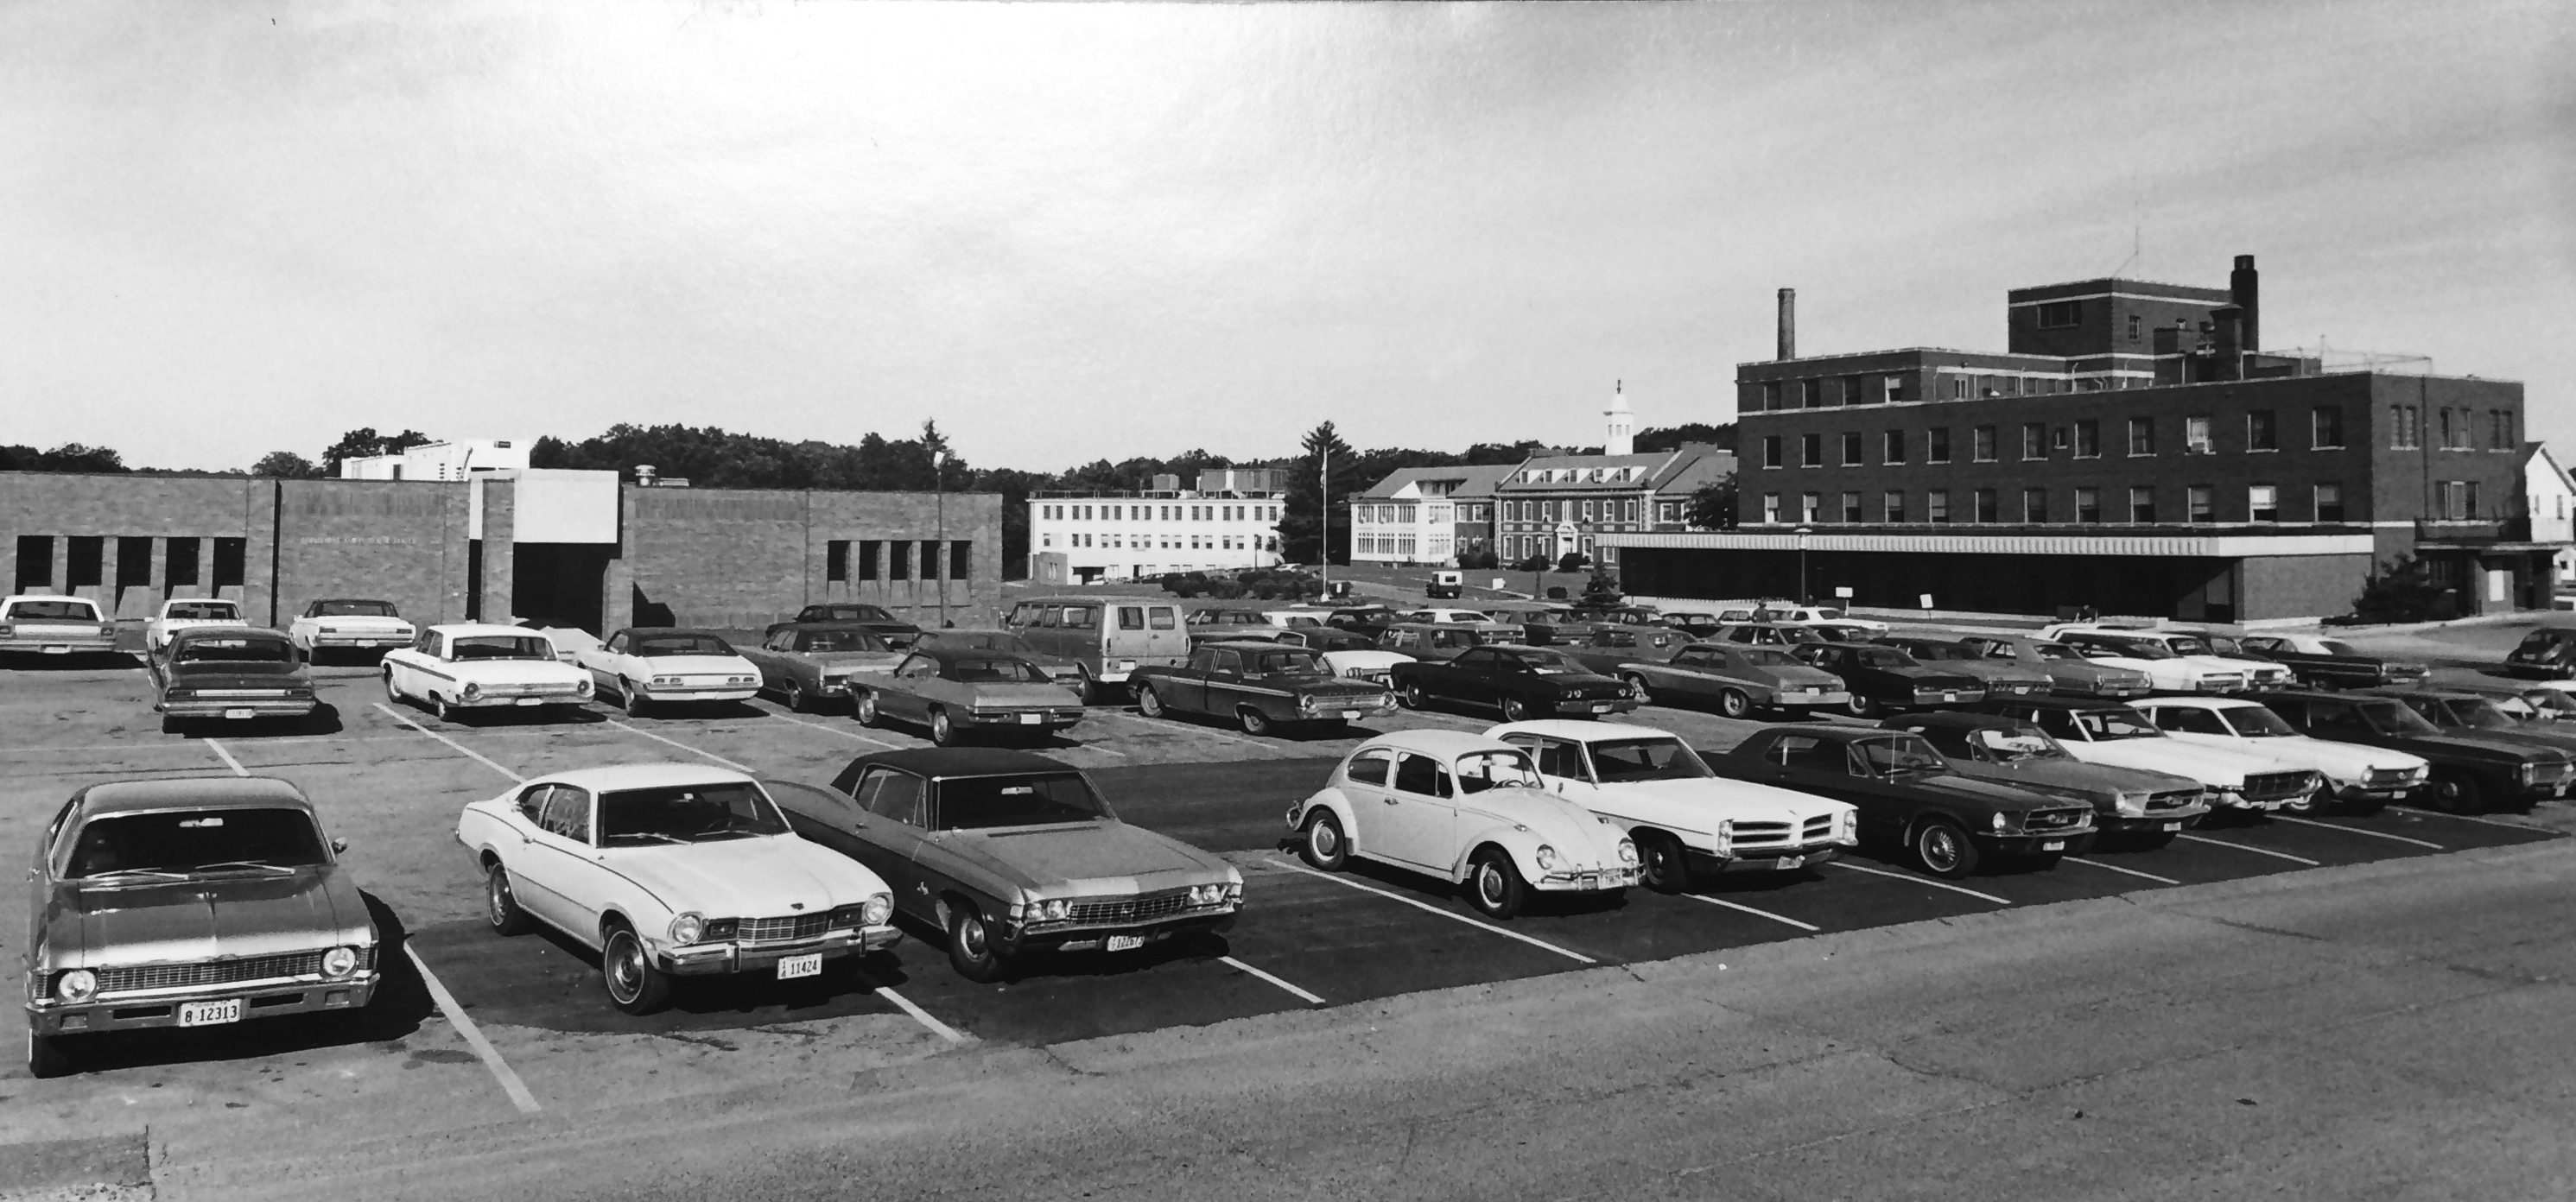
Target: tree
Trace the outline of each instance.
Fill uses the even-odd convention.
[[[1634,439],[1635,450],[1640,453],[1673,450],[1686,443],[1709,444],[1731,450],[1737,446],[1735,423],[1720,424],[1688,423],[1673,427],[1651,428],[1638,432]]]
[[[1578,551],[1568,551],[1556,564],[1556,571],[1569,573],[1583,570],[1591,562],[1588,557]]]
[[[1288,465],[1289,475],[1279,526],[1283,558],[1297,563],[1349,562],[1350,532],[1345,509],[1333,514],[1328,526],[1325,517],[1328,507],[1341,508],[1370,482],[1358,479],[1356,453],[1340,437],[1330,421],[1320,424],[1302,440],[1303,455]],[[1330,480],[1326,481],[1320,474],[1329,451]]]
[[[250,474],[255,477],[281,479],[311,479],[320,477],[321,469],[310,461],[291,451],[281,450],[270,452],[253,465]]]
[[[1595,565],[1584,587],[1583,598],[1587,603],[1607,605],[1620,603],[1625,598],[1618,579],[1606,565]]]
[[[2434,582],[2428,565],[2410,556],[2399,555],[2366,581],[2362,593],[2353,600],[2355,615],[2364,621],[2388,623],[2442,620],[2455,616],[2457,600],[2453,590]]]
[[[66,443],[47,451],[39,451],[30,446],[16,445],[0,448],[0,470],[65,473],[124,474],[132,470],[122,462],[121,454],[112,448],[91,446],[78,443]]]
[[[1686,520],[1691,526],[1704,529],[1734,529],[1739,526],[1737,481],[1732,476],[1708,482],[1691,493]]]
[[[396,435],[382,436],[373,427],[361,427],[347,432],[322,454],[322,475],[335,477],[339,475],[344,460],[394,454],[435,440],[419,431],[407,429]]]

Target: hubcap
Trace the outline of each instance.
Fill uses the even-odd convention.
[[[1955,866],[1958,858],[1955,837],[1945,828],[1936,828],[1927,831],[1922,841],[1923,859],[1936,869],[1947,870]]]
[[[504,921],[506,914],[506,886],[500,873],[496,871],[487,880],[487,903],[490,919],[494,925],[498,925]]]
[[[1503,898],[1504,890],[1504,882],[1499,868],[1489,862],[1480,871],[1478,879],[1479,893],[1488,906],[1498,906]]]
[[[979,918],[969,916],[960,920],[959,929],[959,942],[970,959],[982,960],[987,953],[987,937],[985,929]]]
[[[1315,822],[1310,828],[1310,845],[1320,858],[1329,859],[1333,857],[1338,843],[1338,838],[1332,823],[1328,820]]]
[[[630,1002],[639,994],[644,967],[640,947],[632,935],[622,935],[612,943],[612,954],[608,963],[608,985],[613,997],[622,1002]]]

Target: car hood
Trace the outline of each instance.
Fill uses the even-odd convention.
[[[1597,809],[1643,820],[1661,814],[1696,831],[1713,831],[1717,820],[1786,822],[1796,831],[1808,817],[1837,813],[1848,804],[1788,788],[1721,777],[1711,778],[1630,782],[1598,786]]]
[[[934,842],[986,871],[996,882],[1049,896],[1122,895],[1232,880],[1224,862],[1160,834],[1113,820],[1081,824],[1002,828],[980,831],[946,831],[933,836]]]
[[[55,886],[48,904],[47,941],[57,967],[98,967],[280,954],[344,943],[372,943],[372,925],[355,886],[332,864],[301,869],[292,876],[228,874],[183,882],[101,887],[66,881]]]
[[[304,683],[306,678],[301,664],[275,663],[214,661],[170,664],[164,670],[174,684],[183,683],[191,687],[205,687],[239,682],[251,687],[276,687]]]
[[[2241,740],[2243,749],[2259,754],[2271,754],[2306,765],[2312,765],[2339,777],[2356,777],[2376,768],[2411,768],[2421,765],[2421,758],[2405,752],[2357,744],[2333,742],[2304,736],[2288,736]]]
[[[2564,757],[2565,753],[2558,748],[2517,739],[2488,737],[2485,733],[2473,736],[2462,733],[2444,732],[2426,736],[2381,736],[2400,745],[2402,750],[2427,757],[2472,755],[2483,758],[2501,758],[2522,761]]]
[[[882,879],[869,869],[821,845],[788,835],[672,845],[608,848],[599,853],[603,865],[634,882],[674,912],[695,911],[709,917],[770,917],[825,912],[836,906],[863,902],[870,894],[888,891]]]
[[[2072,759],[2023,759],[2000,763],[1979,762],[1961,768],[1962,773],[2001,783],[2016,784],[2038,790],[2103,795],[2126,791],[2166,792],[2201,789],[2201,783],[2194,779],[2152,769],[2094,764]]]
[[[1576,858],[1576,867],[1601,867],[1615,864],[1615,845],[1626,833],[1601,821],[1589,808],[1551,791],[1527,788],[1493,788],[1457,799],[1462,837],[1478,818],[1506,823],[1526,829],[1538,839]]]
[[[2468,737],[2480,740],[2562,754],[2576,753],[2576,731],[2565,733],[2537,730],[2526,727],[2515,729],[2444,730],[2445,737]]]
[[[2210,785],[2239,786],[2247,775],[2304,770],[2301,765],[2266,755],[2190,743],[2174,738],[2136,738],[2084,744],[2069,748],[2093,763],[2185,775]]]
[[[327,626],[339,631],[392,631],[413,629],[411,622],[401,618],[376,615],[360,616],[333,616],[304,619],[318,627]]]
[[[1955,803],[1965,803],[1993,810],[2015,811],[2064,803],[2058,798],[2024,787],[1947,772],[1913,776],[1906,783]]]

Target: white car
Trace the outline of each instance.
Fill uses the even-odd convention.
[[[447,720],[459,709],[580,705],[592,695],[592,683],[580,669],[557,658],[553,645],[540,633],[520,627],[468,623],[435,625],[416,635],[412,645],[385,653],[379,670],[389,702],[415,701]]]
[[[1414,662],[1414,657],[1397,652],[1371,649],[1351,649],[1319,653],[1319,658],[1334,676],[1366,680],[1384,686],[1392,687],[1392,669],[1398,664]]]
[[[1876,634],[1887,634],[1891,628],[1887,622],[1853,617],[1839,608],[1815,606],[1771,607],[1767,620],[1777,624],[1807,626],[1835,625],[1860,628]]]
[[[1293,629],[1319,628],[1324,626],[1332,611],[1327,609],[1292,607],[1287,609],[1259,611],[1259,616],[1265,624]]]
[[[1487,623],[1492,620],[1488,614],[1482,611],[1464,609],[1436,607],[1399,612],[1392,621],[1403,623],[1466,624]]]
[[[395,604],[381,600],[336,598],[314,600],[290,623],[287,636],[308,661],[330,651],[383,652],[412,644],[418,634],[415,625],[400,617]]]
[[[715,633],[671,628],[632,628],[619,630],[599,646],[580,650],[575,658],[603,699],[613,693],[630,716],[640,716],[656,704],[748,701],[757,695],[763,678],[759,667],[735,651],[727,641]]]
[[[1857,808],[1847,803],[1776,786],[1718,777],[1677,735],[1651,728],[1559,719],[1500,724],[1482,733],[1528,751],[1551,790],[1622,826],[1638,848],[1644,884],[1661,892],[1680,892],[1701,873],[1792,870],[1824,864],[1858,843]]]
[[[0,601],[0,654],[17,653],[60,655],[105,653],[115,651],[115,627],[94,602],[81,597],[50,595],[12,595]]]
[[[156,656],[166,646],[172,633],[178,630],[211,626],[251,626],[242,614],[239,603],[231,600],[210,598],[167,599],[145,628],[146,651]]]
[[[2321,775],[2293,760],[2261,752],[2190,742],[2168,736],[2142,713],[2120,703],[2031,698],[1987,703],[1982,712],[2004,714],[2033,724],[2056,739],[2073,758],[2087,763],[2146,770],[2189,778],[2209,789],[2212,808],[2270,812],[2308,803],[2309,795],[2323,786]]]
[[[2337,800],[2373,809],[2398,800],[2430,780],[2430,762],[2404,751],[2320,740],[2301,735],[2270,709],[2251,699],[2195,698],[2150,699],[2128,702],[2173,740],[2252,752],[2315,770],[2326,783],[2306,800],[2283,807],[2293,812],[2323,811]]]
[[[1614,895],[1638,881],[1638,848],[1619,827],[1550,790],[1525,751],[1504,742],[1452,730],[1426,729],[1392,733],[1363,742],[1336,768],[1324,788],[1288,809],[1287,820],[1309,865],[1338,872],[1355,856],[1434,875],[1454,884],[1467,884],[1470,903],[1492,918],[1507,919],[1520,912],[1533,892]]]
[[[2293,687],[2297,680],[2289,668],[2276,662],[2221,656],[2201,636],[2186,633],[2057,623],[2042,629],[2038,638],[2066,643],[2090,660],[2145,671],[2158,691],[2212,693],[2279,690]]]
[[[655,764],[585,769],[544,776],[464,807],[455,832],[485,879],[486,924],[499,935],[518,935],[540,922],[601,953],[604,982],[612,1004],[626,1013],[649,1013],[666,1003],[673,976],[739,974],[788,979],[821,976],[825,962],[883,949],[896,943],[891,892],[878,874],[823,845],[798,837],[772,798],[748,775],[699,765]]]

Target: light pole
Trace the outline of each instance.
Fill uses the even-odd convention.
[[[1329,523],[1330,506],[1329,493],[1329,444],[1319,445],[1319,545],[1318,552],[1320,575],[1324,600],[1330,600]]]
[[[954,558],[948,551],[944,526],[944,450],[933,449],[934,484],[937,555],[946,561],[934,564],[938,571],[938,603],[941,628],[948,626],[947,584]]]
[[[1808,604],[1807,570],[1806,563],[1807,539],[1811,532],[1809,528],[1802,526],[1795,531],[1795,543],[1797,554],[1797,604],[1803,606]]]

